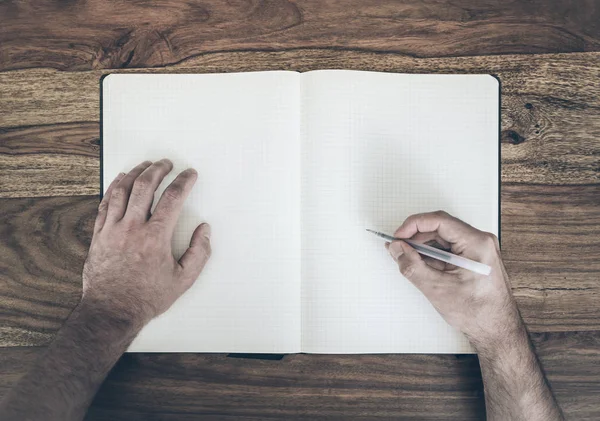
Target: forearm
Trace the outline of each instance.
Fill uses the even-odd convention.
[[[5,397],[0,406],[0,412],[2,420],[78,420],[82,419],[97,390],[107,374],[131,342],[142,325],[131,321],[131,319],[111,314],[90,303],[82,303],[73,312],[45,354]]]
[[[556,421],[564,419],[546,380],[533,349],[527,332],[520,318],[513,323],[513,327],[507,330],[506,337],[501,340],[495,340],[485,341],[475,345],[478,352],[484,385],[487,414],[487,419],[491,421],[501,420],[522,421]]]

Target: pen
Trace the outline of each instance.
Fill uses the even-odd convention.
[[[418,253],[471,271],[483,275],[489,275],[491,272],[491,267],[487,265],[435,248],[424,244],[417,243],[411,240],[398,238],[376,231],[369,229],[366,230],[390,242],[400,240],[405,242],[412,246]]]

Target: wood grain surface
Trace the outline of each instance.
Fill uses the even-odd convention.
[[[100,76],[114,72],[163,72],[194,73],[281,70],[307,71],[330,68],[416,73],[492,73],[502,84],[501,175],[502,249],[515,295],[552,386],[569,420],[600,420],[600,241],[600,13],[599,1],[465,1],[368,0],[334,1],[235,0],[231,1],[111,0],[99,2],[44,0],[6,0],[0,2],[0,392],[4,394],[47,345],[80,297],[82,269],[98,202],[100,126]],[[126,420],[402,419],[468,420],[485,418],[482,385],[476,356],[430,355],[341,356],[291,355],[279,360],[233,358],[222,355],[168,354],[128,354],[121,360],[98,395],[87,420]]]
[[[231,420],[303,419],[308,420],[380,420],[397,419],[420,420],[484,420],[483,390],[477,356],[427,355],[289,355],[278,361],[235,358],[226,355],[204,354],[126,354],[110,374],[95,400],[88,417],[93,420]],[[600,350],[600,336],[597,332],[573,333],[532,334],[533,341],[559,402],[569,417],[574,420],[597,420],[600,416],[600,409],[597,404]],[[6,348],[0,351],[0,393],[4,393],[41,353],[41,348]]]
[[[359,52],[355,53],[320,50],[298,52],[215,54],[192,59],[184,64],[162,69],[140,69],[135,71],[185,72],[193,73],[247,71],[283,69],[305,71],[327,68],[423,73],[491,73],[500,78],[502,85],[502,182],[556,185],[594,184],[600,181],[600,118],[600,53],[540,55],[532,56],[499,56],[429,59],[416,59],[399,56]],[[99,82],[101,75],[115,71],[64,72],[46,69],[0,73],[0,146],[0,164],[12,181],[0,185],[0,197],[14,197],[84,195],[96,194],[99,189]]]
[[[390,52],[419,57],[462,56],[495,54],[599,51],[600,44],[600,10],[595,0],[543,1],[421,1],[366,0],[334,1],[241,0],[227,1],[213,0],[198,2],[187,0],[179,2],[164,0],[159,2],[110,0],[98,2],[20,0],[0,2],[0,14],[5,21],[0,30],[0,71],[36,67],[50,67],[62,70],[83,70],[103,68],[154,67],[175,64],[190,57],[216,52],[323,48],[339,50]]]

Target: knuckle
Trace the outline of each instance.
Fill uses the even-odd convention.
[[[497,248],[499,247],[499,242],[497,236],[491,233],[484,233],[484,237],[483,239],[486,246]]]
[[[122,219],[118,221],[115,225],[120,229],[123,235],[117,237],[117,240],[121,240],[125,241],[129,239],[129,236],[131,236],[131,232],[134,228],[135,227],[135,223],[133,219],[129,218],[122,218]]]
[[[415,264],[411,263],[410,264],[406,264],[401,266],[400,269],[401,274],[405,277],[409,279],[414,276],[415,273],[417,268]]]
[[[113,198],[120,199],[125,197],[127,193],[127,189],[122,185],[117,185],[113,190],[111,194],[111,198]]]
[[[145,173],[136,179],[134,183],[135,188],[139,190],[145,190],[149,189],[152,183],[152,176],[148,174]]]
[[[427,220],[428,216],[428,214],[422,213],[413,216],[414,222],[418,225],[422,225],[419,223],[421,223]]]
[[[183,293],[187,290],[196,282],[197,278],[196,274],[186,270],[181,270],[178,275],[178,276],[180,283],[180,287]]]
[[[186,283],[191,281],[192,276],[190,275],[190,271],[186,268],[179,266],[176,270],[175,274],[176,278],[178,278],[180,282]]]
[[[164,193],[166,198],[169,200],[177,200],[182,196],[183,192],[183,186],[179,184],[173,184],[167,188]]]
[[[409,216],[405,219],[403,225],[408,224],[415,222],[419,219],[420,215],[421,214],[413,214]]]
[[[434,215],[441,218],[446,218],[450,216],[446,211],[442,210],[438,210],[432,213],[434,214]]]
[[[148,234],[151,236],[153,240],[159,239],[163,234],[165,230],[165,221],[160,218],[154,218],[152,219],[145,224],[147,224]]]

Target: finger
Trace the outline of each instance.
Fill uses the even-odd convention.
[[[440,246],[446,249],[450,249],[451,245],[448,242],[441,238],[437,232],[418,232],[417,234],[413,235],[410,239],[418,243],[433,245],[430,243],[436,243]]]
[[[154,194],[166,175],[172,170],[173,166],[172,162],[167,159],[162,159],[154,163],[144,170],[134,181],[124,218],[134,219],[140,221],[146,221],[149,217],[151,208],[154,198]]]
[[[428,257],[429,256],[420,255],[421,259],[428,265],[434,268],[435,269],[442,271],[446,269],[446,263],[436,259]],[[388,251],[391,254],[389,247],[391,243],[387,242],[386,242],[385,246]],[[392,257],[394,258],[393,254]]]
[[[425,213],[413,215],[407,218],[401,226],[395,231],[394,236],[401,238],[410,238],[418,233],[435,232],[439,235],[441,239],[451,244],[461,241],[466,241],[481,235],[482,232],[443,211],[436,211],[438,212]]]
[[[197,172],[193,169],[187,169],[179,174],[175,179],[165,190],[156,206],[153,214],[151,220],[160,221],[166,225],[167,229],[172,232],[176,224],[185,200],[189,194],[197,178]]]
[[[387,247],[390,254],[398,264],[401,274],[421,290],[426,289],[428,284],[434,284],[442,282],[450,282],[451,278],[445,273],[426,264],[417,251],[403,241],[394,241]]]
[[[179,263],[182,268],[182,280],[184,290],[187,290],[194,282],[197,279],[209,258],[210,258],[211,252],[210,238],[211,234],[211,228],[206,222],[197,227],[192,236],[190,246],[179,260]]]
[[[426,256],[421,255],[422,260],[429,266],[440,271],[445,271],[447,268],[447,264],[437,259],[436,259]]]
[[[106,220],[109,221],[115,222],[123,218],[127,207],[127,205],[134,181],[142,172],[152,164],[150,161],[145,161],[134,168],[120,180],[118,184],[114,186],[110,197]]]
[[[93,232],[95,233],[101,230],[105,223],[108,206],[109,200],[113,189],[118,183],[125,175],[125,173],[119,173],[115,179],[111,183],[104,194],[102,199],[98,207],[98,213],[96,218]]]

